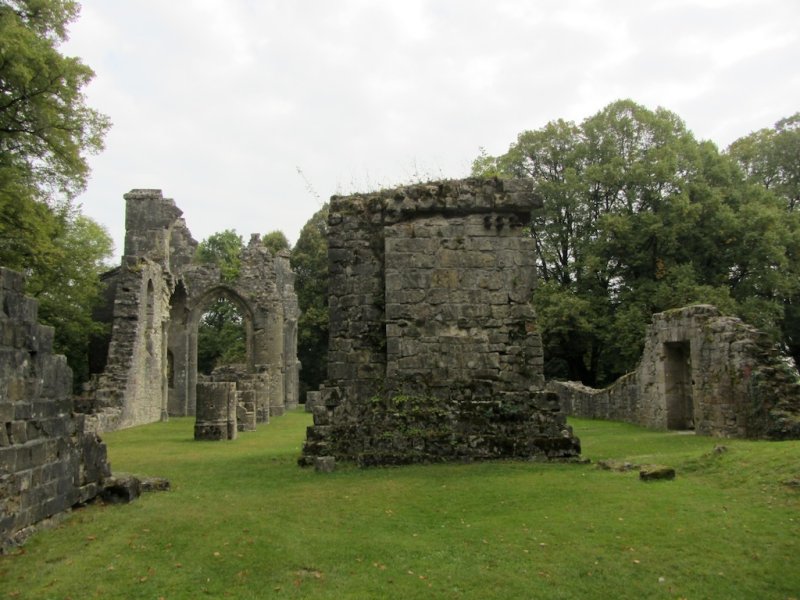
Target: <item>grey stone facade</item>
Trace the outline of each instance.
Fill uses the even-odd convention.
[[[37,302],[23,295],[24,280],[21,274],[0,267],[0,400],[0,551],[24,540],[36,524],[73,506],[93,499],[100,492],[104,478],[110,475],[105,446],[95,433],[85,431],[83,415],[73,413],[72,390],[72,375],[64,356],[53,354],[53,329],[37,323]]]
[[[530,300],[535,281],[533,241],[521,233],[537,200],[525,182],[470,179],[411,186],[373,194],[331,198],[329,221],[329,291],[330,329],[328,377],[313,408],[314,426],[309,430],[300,464],[313,465],[316,457],[329,456],[366,465],[445,460],[511,457],[570,457],[579,454],[579,444],[567,426],[554,395],[544,392],[542,346]]]
[[[763,439],[800,439],[800,388],[797,371],[783,359],[765,335],[736,318],[723,316],[712,306],[698,305],[654,315],[646,338],[644,351],[636,371],[626,375],[611,386],[601,390],[592,389],[575,382],[550,382],[547,388],[559,393],[565,413],[576,416],[624,421],[658,429],[691,430],[706,435]]]
[[[96,377],[90,396],[95,426],[98,430],[110,430],[157,421],[170,416],[195,416],[197,401],[197,333],[199,320],[211,302],[222,296],[237,306],[243,318],[246,335],[246,370],[268,386],[260,409],[262,421],[297,405],[299,369],[296,353],[297,321],[299,314],[288,252],[280,252],[274,257],[255,233],[242,253],[240,273],[234,281],[224,281],[217,267],[193,263],[197,243],[192,237],[174,201],[164,198],[160,190],[133,190],[126,195],[126,242],[121,266],[106,277],[110,307],[99,313],[112,316],[112,332],[103,372]]]

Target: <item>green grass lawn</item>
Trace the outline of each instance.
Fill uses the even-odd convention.
[[[75,512],[57,528],[39,533],[17,554],[0,557],[0,598],[359,598],[596,598],[783,599],[800,597],[800,490],[784,482],[800,479],[800,442],[748,442],[650,431],[624,424],[582,420],[571,421],[587,456],[594,461],[607,458],[673,466],[679,471],[675,481],[642,483],[634,472],[603,471],[592,465],[509,462],[418,466],[364,470],[347,466],[328,476],[295,466],[310,416],[296,411],[232,442],[194,442],[189,418],[106,434],[113,470],[170,478],[172,492],[148,494],[126,506],[92,506]],[[729,450],[721,454],[711,451],[720,442]]]

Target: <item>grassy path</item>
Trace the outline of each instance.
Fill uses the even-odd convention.
[[[77,511],[58,528],[36,535],[20,553],[0,558],[0,598],[359,598],[715,598],[800,599],[800,490],[782,482],[800,479],[800,442],[762,443],[653,432],[623,424],[575,420],[573,424],[589,458],[667,464],[679,470],[675,482],[641,483],[635,473],[606,472],[593,466],[511,462],[363,470],[347,467],[327,476],[294,466],[309,416],[298,411],[229,443],[193,442],[191,419],[182,419],[106,434],[113,469],[171,478],[172,492],[149,494],[129,506],[93,506]],[[727,446],[727,453],[711,452],[718,442]]]

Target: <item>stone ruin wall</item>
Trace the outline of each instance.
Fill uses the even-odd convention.
[[[765,334],[733,317],[722,316],[716,308],[705,304],[655,314],[647,334],[643,354],[636,371],[625,376],[608,388],[595,390],[574,382],[549,382],[548,388],[559,393],[565,412],[574,416],[624,421],[659,429],[692,430],[705,435],[759,439],[800,439],[800,388],[797,371],[786,363]]]
[[[196,411],[197,361],[197,329],[200,318],[210,302],[221,295],[235,304],[243,316],[247,335],[247,370],[264,375],[268,408],[263,410],[260,422],[267,422],[268,414],[277,415],[297,405],[300,365],[296,357],[297,321],[299,314],[288,253],[280,252],[274,257],[255,233],[242,253],[240,273],[234,281],[224,281],[217,266],[193,264],[197,246],[173,200],[164,198],[160,190],[133,190],[126,195],[126,233],[125,248],[121,266],[106,277],[110,306],[99,312],[111,317],[112,331],[102,371],[95,379],[85,402],[93,414],[93,425],[98,431],[111,430],[163,420],[171,416],[194,416]]]
[[[470,179],[411,186],[380,193],[331,199],[329,219],[330,319],[328,378],[313,409],[314,426],[309,429],[301,464],[312,464],[321,456],[356,461],[363,465],[463,459],[511,457],[570,457],[579,454],[579,443],[566,425],[555,395],[544,392],[542,346],[530,300],[535,281],[533,241],[521,233],[537,201],[524,182]]]
[[[37,523],[62,512],[77,504],[91,500],[100,492],[103,479],[110,475],[105,446],[95,434],[84,430],[84,415],[73,413],[72,392],[72,375],[64,356],[53,354],[53,329],[37,323],[37,302],[23,294],[24,279],[21,274],[0,267],[0,400],[0,552],[26,539]]]

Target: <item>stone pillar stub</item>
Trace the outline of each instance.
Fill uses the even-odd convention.
[[[197,440],[222,440],[235,439],[237,432],[237,403],[236,384],[232,382],[197,382],[197,414],[193,437]]]

